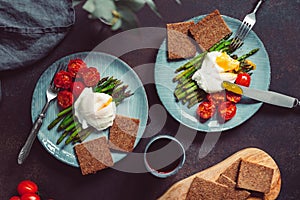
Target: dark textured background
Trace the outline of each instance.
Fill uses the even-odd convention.
[[[117,32],[112,32],[106,27],[97,21],[87,20],[87,14],[77,6],[76,11],[76,23],[64,41],[44,59],[33,65],[22,69],[1,73],[3,98],[0,104],[0,132],[1,136],[0,145],[0,199],[7,199],[16,193],[16,186],[19,181],[25,179],[31,179],[38,183],[40,191],[45,199],[52,198],[57,200],[74,199],[110,199],[114,200],[123,199],[154,199],[160,196],[175,182],[215,164],[237,151],[247,147],[257,147],[269,153],[279,165],[282,176],[282,189],[278,199],[287,200],[300,198],[299,182],[300,178],[300,122],[300,109],[286,109],[268,105],[263,105],[259,111],[245,123],[231,130],[224,132],[212,152],[205,158],[198,160],[196,156],[204,138],[204,133],[198,132],[192,144],[187,151],[187,160],[181,171],[176,175],[166,179],[158,179],[146,173],[141,174],[125,173],[112,169],[108,169],[91,176],[82,176],[79,169],[71,167],[57,160],[49,154],[45,150],[38,141],[34,143],[31,154],[24,164],[20,166],[17,163],[17,155],[31,128],[31,97],[38,78],[49,65],[63,56],[80,51],[90,51],[99,43]],[[282,1],[276,0],[269,0],[264,3],[258,13],[257,17],[258,21],[253,29],[263,42],[268,52],[271,65],[271,80],[270,89],[299,97],[300,80],[299,59],[299,25],[300,4],[299,0]],[[158,18],[147,6],[138,13],[141,27],[153,26],[164,27],[166,23],[181,21],[219,9],[222,14],[236,18],[241,20],[253,7],[257,0],[244,1],[236,0],[182,0],[182,6],[170,0],[155,1],[163,19]],[[155,62],[157,50],[153,49],[145,49],[124,55],[122,59],[133,67],[143,64]],[[174,134],[180,125],[169,115],[167,121],[160,133]],[[153,84],[147,84],[145,88],[147,93],[150,107],[160,102]],[[142,81],[149,78],[153,80],[153,64],[144,69],[146,73],[139,74]],[[149,139],[142,139],[136,150],[142,152]],[[158,44],[162,41],[154,41]]]

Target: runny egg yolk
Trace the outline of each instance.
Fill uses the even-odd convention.
[[[220,67],[224,69],[225,72],[232,71],[232,70],[236,70],[237,71],[239,67],[239,61],[236,60],[232,58],[227,54],[223,52],[222,54],[216,57],[216,62]]]
[[[110,97],[107,101],[98,108],[98,111],[104,108],[109,105],[112,101],[112,97]]]

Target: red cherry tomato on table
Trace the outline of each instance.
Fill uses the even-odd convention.
[[[57,102],[60,107],[64,109],[71,106],[72,105],[74,101],[74,97],[72,93],[72,92],[65,90],[58,92],[57,97]]]
[[[28,180],[23,180],[25,181],[22,181],[18,184],[17,189],[17,190],[20,196],[21,195],[29,193],[36,193],[38,191],[38,187],[37,184],[32,181]]]
[[[69,61],[68,66],[68,72],[70,72],[73,78],[74,77],[75,79],[76,75],[81,68],[87,68],[87,66],[85,62],[81,59],[73,59]]]
[[[27,193],[21,196],[21,200],[41,200],[40,196],[34,193],[33,194],[29,193]]]
[[[231,119],[235,116],[236,112],[236,107],[235,103],[228,101],[221,103],[219,107],[218,106],[218,111],[219,115],[223,120],[227,121]]]
[[[80,69],[78,73],[80,78],[82,78],[85,85],[89,87],[94,86],[99,82],[100,78],[100,74],[97,69],[93,67],[88,67],[90,68],[84,68]]]
[[[247,73],[239,73],[237,76],[236,80],[235,81],[236,84],[241,85],[247,87],[250,85],[251,79],[250,75]]]
[[[202,119],[206,119],[204,120],[211,118],[215,112],[215,107],[213,103],[208,101],[207,101],[200,103],[196,111],[197,115]]]
[[[226,98],[229,102],[230,101],[234,103],[238,103],[240,101],[242,96],[238,94],[232,93],[234,92],[226,91]]]
[[[20,200],[22,199],[18,196],[13,196],[8,200]]]
[[[78,81],[74,81],[76,82],[73,82],[71,89],[72,92],[75,98],[79,97],[79,96],[83,90],[84,90],[85,86],[82,82]]]
[[[60,71],[55,75],[54,79],[54,83],[56,87],[66,89],[70,88],[73,80],[71,74],[69,72],[61,70],[62,71]]]

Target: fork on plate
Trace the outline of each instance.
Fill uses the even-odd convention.
[[[260,6],[264,0],[259,0],[254,10],[250,13],[246,15],[242,23],[239,27],[235,34],[235,35],[230,45],[231,52],[232,51],[233,51],[240,47],[243,43],[243,41],[253,27],[256,22],[256,18],[255,14]]]
[[[57,97],[57,93],[58,93],[60,89],[55,86],[54,82],[54,78],[57,72],[64,69],[65,67],[65,65],[61,64],[59,64],[53,76],[49,86],[46,92],[47,101],[38,117],[34,123],[29,135],[24,145],[20,151],[18,157],[18,164],[22,164],[28,156],[30,152],[32,145],[43,122],[44,117],[45,119],[45,114],[49,106],[51,101]]]

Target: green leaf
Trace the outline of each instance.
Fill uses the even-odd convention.
[[[146,1],[144,0],[119,0],[115,2],[117,6],[117,7],[122,6],[127,7],[136,12],[137,11],[139,10],[145,5]]]
[[[94,0],[87,0],[83,6],[83,9],[90,13],[93,13],[95,9],[95,7]]]
[[[138,27],[138,20],[136,14],[129,8],[124,6],[120,6],[119,8],[118,6],[118,12],[119,12],[121,16],[122,24],[121,28],[125,29],[130,29]]]
[[[74,7],[81,3],[83,1],[81,0],[73,0],[72,3],[72,7]]]
[[[113,0],[95,0],[96,9],[94,13],[94,14],[103,18],[107,21],[111,21],[113,18],[113,13],[112,15],[113,10],[116,10],[116,6]]]
[[[161,16],[156,7],[155,2],[154,4],[153,0],[145,0],[147,4],[156,15],[161,18]]]
[[[100,18],[110,23],[113,18],[112,10],[116,10],[116,6],[113,0],[87,0],[83,7],[86,11],[90,12],[93,16],[93,17]]]

